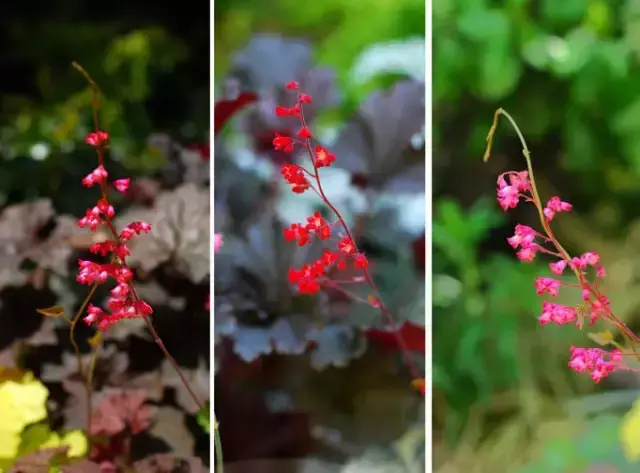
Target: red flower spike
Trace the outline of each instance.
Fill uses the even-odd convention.
[[[296,241],[298,245],[302,247],[310,242],[310,235],[308,229],[298,224],[293,224],[289,227],[283,230],[284,236],[287,241]]]
[[[302,193],[308,189],[310,185],[301,168],[295,165],[285,163],[281,170],[281,174],[288,183],[292,185],[292,191],[295,193]]]
[[[290,81],[285,86],[287,90],[299,90],[300,85],[299,84],[297,81]]]
[[[359,269],[367,269],[369,265],[369,263],[366,257],[362,254],[357,254],[354,260],[354,266]]]
[[[299,119],[302,128],[297,131],[297,140],[289,137],[291,130],[276,134],[273,143],[275,150],[293,151],[296,144],[300,144],[307,151],[314,167],[312,174],[299,166],[286,163],[282,166],[281,173],[284,179],[292,186],[291,190],[295,193],[301,193],[310,188],[317,191],[323,201],[331,210],[337,219],[335,224],[341,226],[345,237],[341,237],[337,245],[337,252],[325,248],[320,258],[310,264],[304,265],[301,269],[290,268],[288,275],[290,284],[295,285],[299,294],[316,294],[326,283],[326,288],[330,293],[339,288],[340,281],[330,282],[328,272],[332,275],[334,266],[339,271],[344,271],[347,267],[347,259],[353,259],[353,270],[362,274],[350,276],[344,283],[368,283],[372,294],[379,293],[368,271],[369,262],[364,254],[359,253],[342,216],[323,193],[321,183],[318,181],[318,189],[312,188],[306,176],[311,175],[314,181],[320,178],[316,169],[330,166],[337,157],[322,146],[311,147],[312,134],[302,118],[302,105],[312,103],[312,97],[300,92],[298,82],[289,82],[286,89],[297,91],[298,104],[291,108],[278,106],[275,110],[276,115],[284,117],[295,116]],[[283,230],[284,238],[289,241],[302,245],[309,243],[313,235],[320,240],[329,240],[333,234],[332,224],[327,223],[320,212],[316,212],[303,224],[294,224]],[[413,383],[416,388],[424,394],[424,380],[419,373],[407,351],[403,350],[405,361],[411,370],[412,378],[418,381]],[[393,319],[379,299],[370,294],[367,301],[370,306],[381,310],[390,326],[394,326]],[[390,335],[398,347],[404,347],[404,334],[399,332],[379,331],[371,331],[370,337]],[[341,295],[349,297],[349,291],[339,291]],[[424,352],[424,336],[422,336],[422,348]],[[410,344],[416,345],[413,339]]]
[[[330,250],[324,249],[323,254],[321,258],[322,262],[325,267],[325,268],[330,266],[334,264],[340,257],[341,256],[337,253],[331,252]]]
[[[320,146],[315,146],[315,165],[317,168],[326,167],[330,166],[335,160],[335,155],[329,152],[324,148]]]
[[[310,131],[307,127],[303,127],[297,132],[297,136],[303,139],[311,139],[312,137],[312,135]]]
[[[276,135],[273,141],[274,148],[275,150],[279,150],[285,148],[292,143],[293,139],[291,137],[283,136],[277,133],[274,135]]]
[[[352,240],[348,237],[344,237],[338,244],[338,248],[339,248],[341,252],[348,256],[353,254],[356,250],[356,248]]]
[[[100,147],[110,139],[109,134],[105,132],[101,131],[97,131],[95,132],[89,133],[85,140],[85,143],[91,146],[96,147]]]

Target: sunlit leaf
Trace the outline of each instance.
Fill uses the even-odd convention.
[[[640,400],[637,400],[630,411],[624,416],[620,429],[621,440],[625,457],[630,461],[636,462],[640,460],[640,442],[637,440],[640,439]]]
[[[18,451],[21,441],[21,433],[27,425],[41,421],[47,417],[46,402],[48,395],[48,389],[30,373],[19,382],[13,381],[6,381],[0,384],[0,429],[0,458],[13,458]]]
[[[196,416],[198,423],[203,429],[206,433],[210,433],[210,404],[208,400],[204,405],[202,409],[197,412]]]
[[[589,338],[597,343],[602,346],[606,346],[611,344],[614,340],[614,336],[612,332],[607,330],[601,332],[595,333],[588,333]]]
[[[37,309],[37,312],[45,316],[50,317],[64,317],[64,307],[59,305],[58,305],[43,309]]]

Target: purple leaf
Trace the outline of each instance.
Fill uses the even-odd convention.
[[[360,107],[354,118],[349,121],[332,150],[336,155],[336,164],[355,174],[363,176],[368,184],[374,187],[380,187],[393,177],[408,167],[425,163],[424,150],[415,150],[411,144],[412,137],[423,130],[425,123],[425,91],[423,83],[415,81],[403,81],[396,84],[392,90],[387,92],[375,91]]]

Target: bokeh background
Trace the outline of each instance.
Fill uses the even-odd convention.
[[[542,305],[533,288],[534,275],[549,273],[543,260],[531,265],[519,264],[505,241],[516,223],[536,224],[533,206],[504,214],[495,202],[495,184],[498,173],[525,167],[518,140],[506,121],[500,123],[491,160],[483,165],[484,142],[496,108],[503,107],[514,116],[529,143],[541,192],[546,198],[556,194],[575,204],[575,212],[554,219],[554,228],[566,248],[574,255],[593,250],[600,254],[609,273],[603,285],[617,315],[637,331],[640,320],[638,283],[640,136],[639,4],[634,1],[574,0],[507,1],[459,0],[433,2],[434,276],[434,424],[436,472],[633,472],[639,467],[626,461],[621,445],[621,419],[638,397],[638,378],[632,374],[614,376],[597,386],[583,376],[572,374],[567,366],[569,345],[597,346],[574,327],[540,327],[536,320]],[[567,295],[565,303],[579,302],[578,296]]]
[[[60,304],[70,316],[78,310],[89,289],[75,282],[78,258],[94,259],[87,251],[93,237],[76,227],[76,221],[97,199],[96,189],[84,189],[80,180],[96,166],[95,151],[83,142],[91,128],[91,91],[83,77],[70,64],[77,60],[93,77],[102,90],[101,126],[112,135],[107,160],[109,176],[134,178],[130,193],[113,199],[121,225],[134,218],[149,220],[156,226],[154,233],[135,242],[131,259],[140,293],[155,309],[155,322],[160,334],[202,399],[208,399],[209,368],[208,263],[209,248],[208,151],[209,119],[209,9],[205,1],[163,6],[137,1],[101,6],[65,0],[56,2],[14,3],[4,6],[0,21],[0,306],[0,399],[0,469],[46,444],[54,447],[65,432],[85,427],[85,397],[69,341],[69,329],[60,318],[45,318],[35,310]],[[135,471],[149,471],[151,461],[172,465],[177,457],[190,464],[194,472],[208,464],[209,436],[197,422],[194,408],[139,320],[120,323],[106,336],[96,365],[95,410],[108,407],[108,392],[143,390],[141,400],[155,407],[155,414],[143,422],[144,432],[133,437],[117,428],[117,418],[127,414],[122,406],[104,415],[116,428],[106,432],[113,443],[94,460],[117,463],[120,471],[136,462]],[[18,406],[11,404],[11,382],[23,370],[33,372],[36,381],[27,381]],[[91,330],[82,322],[76,333],[87,365]],[[21,409],[43,413],[34,426],[22,425]],[[102,304],[108,294],[106,288],[95,295],[93,303]],[[94,471],[96,465],[84,465],[80,471]],[[169,457],[150,456],[168,452]]]
[[[215,2],[215,98],[220,111],[240,92],[255,94],[257,99],[228,120],[215,140],[215,225],[225,242],[215,259],[216,406],[227,472],[418,472],[424,469],[424,398],[411,386],[411,378],[378,312],[365,304],[356,304],[331,291],[317,297],[297,296],[287,281],[287,269],[313,260],[310,253],[283,240],[282,228],[323,209],[313,194],[294,195],[278,173],[281,161],[301,158],[272,151],[273,133],[295,134],[295,124],[274,118],[275,105],[292,105],[293,98],[284,92],[285,83],[296,79],[314,101],[307,111],[316,139],[336,154],[335,165],[320,172],[324,189],[358,235],[358,243],[365,250],[383,296],[399,323],[405,322],[418,369],[424,371],[424,285],[425,223],[424,150],[425,6],[422,0],[368,3],[333,0],[311,3],[280,0],[271,2],[219,0]]]

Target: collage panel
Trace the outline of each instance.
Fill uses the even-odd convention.
[[[287,0],[234,2],[217,0],[214,6],[214,231],[219,245],[214,256],[213,298],[215,378],[214,413],[218,430],[215,469],[227,473],[275,473],[424,472],[427,460],[426,325],[426,235],[427,117],[425,7],[424,1],[375,2],[365,8],[358,2],[332,1],[307,4]]]
[[[437,473],[596,473],[639,472],[640,420],[638,381],[638,265],[636,256],[639,216],[637,203],[640,143],[638,139],[640,10],[637,1],[570,0],[566,1],[454,1],[432,3],[433,209],[433,293],[433,471]]]
[[[210,10],[206,3],[190,1],[179,5],[151,7],[140,0],[106,5],[60,0],[49,2],[7,2],[0,15],[0,189],[0,472],[45,472],[95,473],[210,471],[209,407],[211,373],[209,309],[211,248],[209,182],[210,82],[209,78]]]

